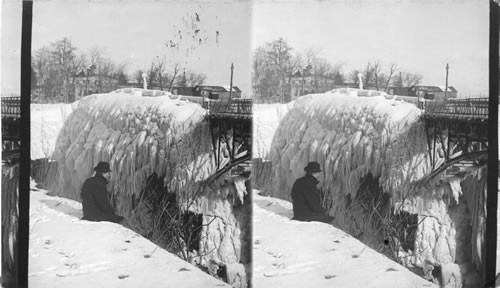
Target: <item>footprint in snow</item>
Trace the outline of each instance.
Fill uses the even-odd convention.
[[[282,262],[277,262],[279,263],[272,263],[272,265],[276,267],[278,269],[282,269],[286,268],[286,264]]]
[[[266,277],[271,277],[280,276],[305,272],[313,271],[321,268],[320,262],[312,261],[311,262],[307,262],[291,265],[287,267],[275,269],[271,271],[269,271],[263,274]]]
[[[53,243],[51,239],[46,239],[48,240],[45,240],[43,248],[46,249],[48,249],[52,247],[53,245]]]
[[[331,279],[336,277],[336,275],[330,274],[327,275],[326,274],[324,278],[327,279]]]
[[[56,274],[56,276],[60,277],[73,276],[78,275],[91,274],[96,272],[100,272],[110,270],[112,267],[109,262],[98,262],[100,263],[86,264],[88,265],[69,267],[74,269],[62,271]],[[77,265],[79,264],[73,263]]]
[[[275,258],[281,258],[283,255],[281,253],[277,252],[268,251],[267,253]]]
[[[394,271],[398,271],[398,270],[391,267],[392,268],[389,268],[385,271],[387,272]]]
[[[80,267],[81,266],[77,263],[65,263],[64,265],[71,269],[76,269]]]
[[[66,258],[70,258],[74,257],[74,253],[70,252],[68,252],[60,251],[59,254],[64,256]]]

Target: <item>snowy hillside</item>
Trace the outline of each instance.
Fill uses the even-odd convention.
[[[255,113],[272,114],[262,119],[256,117],[254,126],[268,134],[258,136],[269,140],[257,142],[254,148],[256,188],[266,195],[289,200],[292,183],[304,174],[304,168],[310,160],[319,162],[322,168],[319,187],[324,194],[323,204],[336,219],[340,228],[377,250],[398,259],[407,266],[420,269],[420,274],[447,287],[473,287],[478,280],[478,272],[481,268],[481,249],[484,239],[485,170],[480,170],[464,178],[448,178],[441,175],[421,185],[417,182],[431,172],[426,135],[423,123],[420,119],[421,112],[416,106],[367,91],[355,89],[341,89],[321,94],[303,96],[281,108],[258,106]],[[437,156],[442,158],[441,147],[436,145]]]
[[[33,182],[30,200],[30,231],[28,279],[30,287],[46,288],[113,287],[127,288],[138,287],[157,287],[161,286],[176,287],[230,287],[229,285],[210,276],[201,270],[158,247],[138,234],[120,225],[107,222],[92,222],[80,220],[82,216],[81,204],[75,201],[64,198],[48,196],[45,191],[36,189]]]
[[[316,222],[307,223],[290,220],[293,214],[291,203],[280,199],[265,197],[254,194],[254,218],[253,222],[254,234],[254,287],[284,287],[288,288],[301,287],[378,287],[382,288],[433,287],[437,286],[419,277],[405,268],[373,250],[351,236],[340,230],[327,224]]]

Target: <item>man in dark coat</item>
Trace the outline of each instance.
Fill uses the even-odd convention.
[[[303,169],[306,171],[306,175],[296,180],[292,189],[292,199],[294,215],[294,220],[305,221],[318,221],[327,223],[331,223],[334,218],[328,215],[326,210],[322,206],[320,200],[319,192],[316,187],[319,182],[317,178],[321,171],[319,163],[315,162],[311,162]]]
[[[92,177],[87,179],[82,186],[81,195],[83,212],[83,216],[82,220],[97,221],[106,221],[118,223],[123,222],[124,217],[116,215],[114,210],[108,200],[108,192],[106,186],[109,182],[111,169],[108,162],[99,162],[97,166],[94,169],[96,174]]]

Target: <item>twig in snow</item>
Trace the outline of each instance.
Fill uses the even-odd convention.
[[[359,254],[352,255],[352,258],[359,258],[364,251],[367,247],[366,245],[361,251]]]

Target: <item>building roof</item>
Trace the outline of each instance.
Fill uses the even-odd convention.
[[[445,92],[445,87],[443,86],[429,86],[418,85],[414,86],[411,86],[417,90],[431,92]],[[457,92],[457,90],[452,86],[448,86],[448,92]]]
[[[202,90],[214,92],[229,92],[230,88],[229,86],[215,86],[203,85],[200,85],[196,86],[197,89]],[[237,86],[233,86],[232,92],[241,92],[241,91]]]
[[[452,86],[448,86],[448,91],[446,92],[457,92],[457,90]],[[444,92],[446,88],[445,86],[439,86],[440,89]]]

